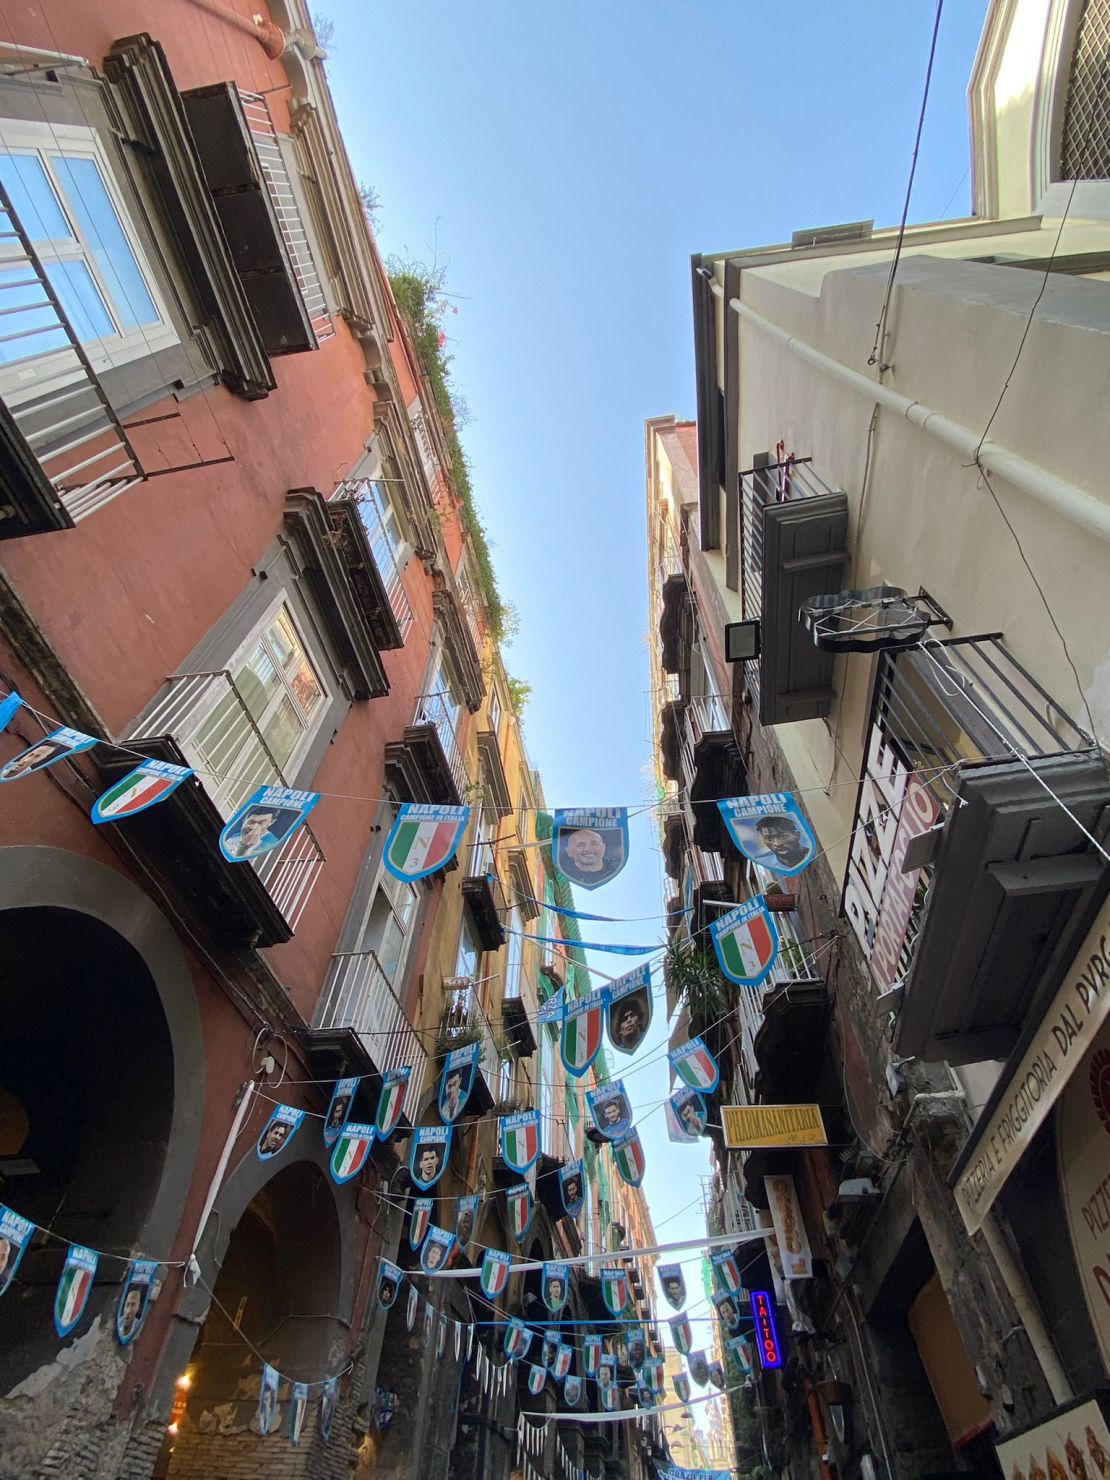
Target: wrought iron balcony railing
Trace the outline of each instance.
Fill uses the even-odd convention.
[[[380,1072],[407,1065],[412,1069],[403,1110],[417,1106],[427,1079],[428,1055],[410,1022],[388,976],[373,950],[333,954],[317,1010],[315,1026],[319,1028],[350,1028],[363,1040],[367,1054]]]
[[[420,696],[417,701],[413,724],[434,726],[452,781],[460,796],[465,795],[470,779],[458,732],[462,717],[457,708],[448,704],[445,696],[441,691]]]
[[[335,330],[320,277],[267,101],[263,95],[239,89],[239,96],[251,138],[298,289],[318,345],[334,336]]]
[[[480,1046],[479,1064],[489,1086],[498,1083],[499,1068],[503,1056],[499,1050],[496,1038],[472,984],[447,987],[447,982],[460,980],[449,978],[445,980],[444,1009],[441,1027],[441,1037],[447,1049],[470,1042],[478,1042]]]
[[[162,697],[126,738],[142,748],[143,742],[169,736],[178,744],[196,770],[197,779],[225,821],[258,787],[289,785],[229,671],[173,675]],[[310,826],[305,822],[274,850],[249,863],[264,885],[272,901],[289,926],[294,930],[321,875],[325,856]]]
[[[387,522],[388,498],[376,480],[363,478],[343,480],[331,496],[332,501],[351,501],[357,508],[359,518],[389,601],[390,606],[403,641],[414,620],[411,606],[403,585],[397,541],[390,533]]]
[[[107,398],[92,364],[53,287],[50,272],[36,252],[6,190],[0,185],[0,364],[3,368],[2,408],[9,444],[10,478],[21,473],[42,486],[39,498],[59,500],[64,513],[52,527],[64,527],[89,515],[146,477],[125,431]],[[23,532],[12,527],[3,534]]]

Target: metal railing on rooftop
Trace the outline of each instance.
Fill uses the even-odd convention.
[[[248,706],[228,670],[172,675],[165,693],[146,716],[123,737],[134,742],[172,736],[195,767],[197,778],[221,815],[226,819],[258,788],[288,784]],[[249,862],[290,928],[295,928],[322,873],[325,856],[310,826],[305,822],[275,849]]]
[[[396,543],[389,532],[386,520],[387,496],[375,479],[361,478],[342,481],[330,497],[334,501],[346,500],[355,503],[373,557],[387,594],[391,610],[404,639],[414,620],[411,606],[404,588]]]
[[[379,1072],[406,1065],[412,1068],[403,1109],[417,1106],[427,1078],[428,1056],[410,1022],[388,976],[373,950],[335,953],[331,960],[316,1016],[318,1028],[349,1028],[363,1040],[367,1052]]]
[[[49,267],[41,261],[5,190],[0,183],[0,359],[5,384],[4,405],[45,476],[74,522],[89,515],[146,477],[126,433],[105,395],[95,370],[53,287]]]
[[[318,344],[334,336],[335,330],[329,307],[267,101],[263,95],[238,89],[250,134],[298,289]]]

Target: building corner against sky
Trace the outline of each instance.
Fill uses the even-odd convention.
[[[742,1246],[744,1331],[731,1369],[760,1457],[736,1447],[730,1464],[810,1477],[998,1473],[1018,1477],[1105,1472],[1110,1349],[1105,1192],[1110,1171],[1108,914],[1107,623],[1093,618],[1092,594],[1110,586],[1105,391],[1110,351],[1110,152],[1105,74],[1110,7],[1017,0],[991,6],[969,84],[974,217],[881,230],[866,221],[797,232],[790,242],[692,258],[697,423],[660,415],[644,423],[655,746],[667,793],[661,830],[672,938],[667,992],[679,1039],[698,1031],[715,1054],[722,1077],[709,1105],[715,1165],[707,1228],[773,1230],[754,1259]],[[768,796],[793,843],[728,826],[716,798]],[[769,1300],[779,1337],[762,1361],[754,1292]],[[804,849],[791,817],[791,795],[816,843]],[[726,916],[720,930],[722,975],[708,926]]]

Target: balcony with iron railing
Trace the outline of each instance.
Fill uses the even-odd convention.
[[[128,837],[158,852],[186,896],[203,901],[212,909],[212,930],[263,945],[279,944],[294,933],[321,875],[325,856],[309,823],[302,824],[272,851],[244,863],[225,861],[217,845],[218,834],[231,814],[260,787],[289,785],[250,707],[228,671],[174,674],[156,703],[123,737],[130,748],[152,757],[195,767],[195,776],[153,810],[128,821]]]
[[[357,537],[343,518],[335,517],[334,522],[344,546],[344,551],[352,581],[381,649],[396,649],[402,646],[415,618],[404,587],[399,559],[400,542],[391,531],[392,514],[388,496],[380,484],[371,478],[344,479],[330,496],[329,505],[334,517],[349,512],[354,514],[361,537]]]
[[[444,1004],[440,1033],[440,1046],[444,1053],[476,1041],[479,1045],[479,1068],[492,1097],[499,1080],[500,1065],[504,1056],[485,1011],[469,978],[444,978]]]
[[[422,744],[429,788],[435,793],[430,800],[459,806],[470,785],[470,777],[460,736],[464,717],[458,707],[450,703],[443,691],[418,696],[412,724],[406,732],[406,743],[412,736],[412,744]]]
[[[863,948],[876,986],[898,1014],[894,1041],[899,1053],[956,1063],[1003,1058],[1014,1048],[1035,1004],[1054,990],[1074,957],[1109,881],[1101,851],[1110,828],[1110,793],[1105,764],[1093,741],[994,635],[935,640],[880,654],[845,887],[844,909]]]
[[[502,1011],[503,1026],[512,1039],[517,1058],[528,1058],[536,1052],[537,1043],[533,1026],[539,1010],[539,996],[533,976],[521,956],[507,960],[503,982]]]
[[[703,851],[720,853],[731,846],[727,830],[714,803],[717,798],[747,794],[747,768],[732,728],[732,701],[729,695],[710,694],[691,698],[683,713],[683,722],[679,734],[680,780],[692,814],[693,840]]]
[[[54,289],[51,270],[40,258],[4,187],[0,185],[0,394],[0,539],[73,526],[146,476],[94,368]]]
[[[337,953],[332,957],[316,1011],[314,1033],[316,1037],[338,1030],[353,1033],[377,1074],[403,1066],[412,1067],[402,1111],[411,1121],[425,1087],[429,1084],[428,1055],[410,1021],[390,979],[373,950]]]
[[[507,908],[505,894],[498,867],[493,839],[479,837],[472,842],[466,852],[462,892],[483,949],[491,952],[499,949],[505,944],[505,933],[502,921]],[[480,813],[477,826],[481,827],[486,818],[486,813]]]
[[[832,657],[815,646],[798,613],[805,599],[839,590],[847,557],[847,497],[824,484],[808,458],[789,458],[781,463],[746,470],[740,474],[740,524],[742,535],[740,590],[743,617],[761,624],[760,658],[745,665],[745,682],[762,724],[821,717],[829,712],[832,700]]]
[[[318,345],[334,336],[335,329],[317,265],[267,100],[264,95],[239,89],[239,96],[266,187],[298,289]]]

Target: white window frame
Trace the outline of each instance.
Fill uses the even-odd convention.
[[[358,937],[360,951],[372,950],[383,974],[398,998],[406,978],[409,958],[416,933],[415,928],[420,897],[415,886],[394,878],[382,863],[380,868],[364,914]],[[392,976],[387,970],[378,948],[367,943],[367,932],[379,893],[384,893],[393,919],[400,921],[401,913],[398,902],[405,897],[411,906],[406,926],[399,926],[402,942]]]
[[[44,264],[61,260],[80,260],[89,272],[110,314],[117,312],[112,296],[100,275],[90,246],[67,208],[67,196],[47,157],[51,154],[90,160],[95,164],[160,322],[84,342],[82,346],[96,372],[105,372],[180,343],[141,240],[133,224],[108,157],[94,129],[80,126],[0,118],[0,148],[9,153],[30,154],[39,157],[63,214],[69,222],[78,251],[61,254],[31,235],[30,223],[21,223]],[[0,367],[0,393],[29,388],[69,365],[72,351],[65,348]],[[22,252],[18,243],[0,243],[0,269],[6,257]]]
[[[496,739],[498,739],[503,715],[503,707],[498,693],[495,687],[491,687],[489,698],[487,704],[487,722],[490,730]]]
[[[329,686],[326,663],[305,634],[285,591],[281,591],[222,666],[235,682],[235,674],[248,655],[284,611],[312,669],[322,695],[316,714],[303,729],[301,737],[285,764],[285,780],[291,787],[296,785],[299,771],[310,748],[327,721],[334,696]],[[213,684],[190,717],[192,721],[190,728],[176,736],[186,757],[195,763],[205,788],[226,818],[234,809],[227,800],[229,778],[216,779],[205,775],[206,760],[192,744],[193,738],[228,691],[221,684]],[[283,680],[275,696],[290,692]],[[260,731],[263,725],[257,719],[253,721]]]

